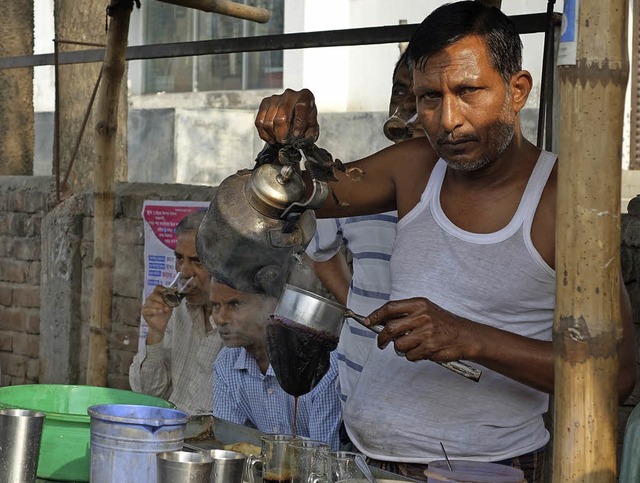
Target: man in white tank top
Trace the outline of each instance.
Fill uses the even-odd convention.
[[[368,323],[386,325],[377,340],[381,350],[372,351],[344,410],[344,423],[354,444],[373,461],[399,472],[424,479],[422,472],[430,461],[442,458],[442,442],[451,458],[500,462],[524,469],[528,482],[542,481],[540,456],[549,437],[541,419],[554,388],[554,363],[551,333],[555,303],[555,226],[557,174],[554,155],[540,150],[522,136],[519,117],[532,86],[531,74],[521,69],[522,44],[511,20],[498,10],[470,0],[441,6],[425,19],[410,41],[408,52],[420,121],[428,138],[409,140],[347,165],[332,187],[343,206],[337,206],[331,197],[317,213],[318,217],[345,217],[398,209],[397,237],[391,260],[391,301],[368,316]],[[289,136],[302,136],[316,142],[319,132],[314,97],[308,90],[286,92],[262,101],[256,120],[259,135],[268,143],[282,142]],[[625,399],[635,384],[635,353],[628,296],[621,282],[621,313],[624,335],[620,349],[619,398]],[[477,384],[428,361],[464,361],[484,371]],[[398,358],[393,348],[406,354]]]

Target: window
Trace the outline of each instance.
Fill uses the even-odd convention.
[[[163,59],[153,59],[144,61],[144,93],[167,92],[184,92],[273,88],[282,88],[282,51],[237,53]],[[266,35],[284,33],[284,0],[234,0],[238,2],[271,10],[270,22],[262,24],[159,2],[146,2],[144,10],[144,34],[145,44],[167,43]]]

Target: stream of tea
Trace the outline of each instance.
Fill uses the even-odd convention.
[[[294,397],[293,437],[296,437],[298,397],[309,393],[319,382],[329,369],[330,363],[330,352],[336,349],[338,342],[338,338],[297,323],[286,318],[275,316],[270,316],[270,321],[267,327],[266,342],[267,352],[273,369],[279,383],[283,390]]]

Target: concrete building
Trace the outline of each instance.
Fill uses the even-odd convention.
[[[391,88],[391,72],[400,52],[398,43],[350,47],[311,48],[273,52],[134,61],[128,62],[129,112],[129,181],[215,185],[238,169],[250,167],[262,144],[255,134],[253,118],[261,98],[287,88],[309,88],[314,92],[321,117],[321,136],[318,144],[345,161],[365,156],[390,144],[381,133]],[[280,33],[309,32],[390,25],[419,23],[431,10],[446,2],[439,0],[396,0],[391,8],[386,0],[247,0],[249,4],[269,7],[273,13],[269,24],[262,25],[150,1],[132,12],[129,44],[134,45]],[[35,174],[51,174],[53,106],[53,67],[35,68],[36,144]],[[531,71],[536,83],[523,118],[527,136],[535,141],[544,34],[524,34],[524,68]],[[40,0],[36,8],[36,54],[53,51],[52,0]],[[510,0],[501,7],[509,16],[545,12],[546,0]],[[555,11],[562,12],[561,1],[556,3]]]

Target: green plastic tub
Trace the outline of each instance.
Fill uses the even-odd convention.
[[[88,482],[90,475],[90,417],[86,411],[90,406],[108,404],[130,404],[168,408],[176,408],[172,403],[159,398],[131,391],[90,386],[37,384],[0,387],[0,408],[16,408],[42,411],[46,415],[43,429],[37,473],[38,478],[67,481]]]

